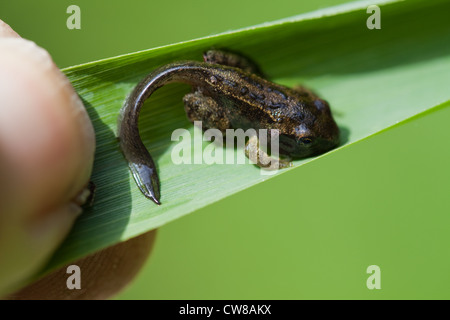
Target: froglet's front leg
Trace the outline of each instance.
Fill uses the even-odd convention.
[[[262,149],[259,143],[259,139],[257,135],[252,135],[249,139],[245,146],[245,155],[249,158],[251,162],[262,168],[269,170],[276,170],[285,168],[292,167],[292,163],[290,159],[282,158],[276,158],[269,155],[267,151]]]

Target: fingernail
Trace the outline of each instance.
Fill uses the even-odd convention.
[[[91,192],[88,188],[84,188],[74,199],[73,202],[78,205],[80,206],[86,203],[87,199],[90,197],[91,193]]]
[[[78,204],[74,202],[70,202],[67,207],[68,212],[73,215],[77,217],[81,215],[83,210],[82,209]]]

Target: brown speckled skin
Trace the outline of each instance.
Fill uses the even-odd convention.
[[[210,50],[204,54],[204,62],[188,61],[169,64],[154,71],[139,83],[127,100],[122,111],[119,123],[119,134],[120,144],[138,186],[147,197],[159,204],[159,182],[154,163],[139,136],[138,127],[138,116],[143,103],[155,90],[168,83],[175,82],[183,82],[192,85],[194,91],[183,98],[188,118],[192,121],[199,120],[203,122],[203,128],[216,128],[223,131],[229,128],[256,129],[278,129],[280,134],[280,153],[296,158],[305,157],[325,152],[337,146],[339,142],[339,130],[332,116],[328,103],[304,87],[290,88],[270,82],[259,76],[260,72],[254,63],[238,55],[221,51]]]

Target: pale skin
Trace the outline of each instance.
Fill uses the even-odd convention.
[[[91,176],[95,149],[95,134],[92,124],[82,103],[69,82],[56,66],[47,52],[32,42],[21,38],[10,26],[0,20],[0,200],[0,298],[4,298],[21,288],[39,271],[65,238],[82,211],[81,205],[86,195],[83,191]],[[106,292],[101,287],[101,280],[95,291],[81,298],[107,298],[118,291],[129,279]],[[34,290],[35,297],[43,299],[52,292],[52,287],[60,287],[59,283],[47,283],[43,292]],[[140,257],[146,257],[151,249],[148,243],[153,237],[146,236],[147,242],[143,247],[148,248],[140,253]],[[69,292],[60,292],[58,296],[53,293],[52,298],[72,299]],[[84,274],[96,274],[96,265],[88,264]],[[139,269],[136,265],[144,262],[137,259],[132,268]],[[24,293],[17,298],[28,298]],[[122,267],[127,267],[125,261]]]

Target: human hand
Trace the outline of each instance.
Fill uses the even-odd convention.
[[[69,82],[56,66],[47,52],[32,42],[21,38],[7,25],[0,20],[0,298],[22,286],[41,269],[69,232],[75,220],[81,213],[80,205],[83,201],[78,196],[89,180],[93,163],[95,147],[95,133],[85,108]],[[149,254],[154,234],[151,233],[102,251],[79,262],[86,277],[83,282],[91,285],[89,290],[85,287],[84,292],[65,289],[67,274],[61,279],[53,277],[57,272],[20,291],[13,297],[19,299],[38,299],[107,298],[118,291],[134,276]],[[98,262],[105,263],[113,258],[119,270],[108,270]],[[134,259],[123,260],[127,252],[134,252]],[[120,269],[126,269],[131,276],[120,276]],[[115,285],[107,277],[119,278]]]

